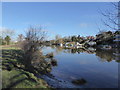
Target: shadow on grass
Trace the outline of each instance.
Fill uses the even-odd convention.
[[[11,49],[5,50],[7,49],[4,50],[3,48],[2,53],[2,62],[3,70],[6,69],[4,70],[9,70],[9,71],[15,68],[15,67],[19,67],[16,65],[20,65],[18,66],[23,65],[23,55],[22,57],[23,53],[22,50],[15,50]]]
[[[27,84],[31,83],[29,84],[31,85],[27,85],[31,87],[32,86],[31,84],[38,84],[40,79],[37,78],[36,75],[44,72],[44,69],[42,72],[41,67],[40,65],[40,68],[37,68],[33,66],[30,60],[24,60],[24,52],[22,50],[10,49],[6,49],[4,50],[3,48],[2,53],[2,68],[8,75],[7,74],[6,78],[2,78],[4,79],[6,84],[3,88],[7,88],[5,87],[10,88],[15,87],[17,86],[18,88],[18,84],[23,85],[21,84],[27,82]],[[15,73],[18,72],[20,73],[14,74]],[[2,74],[5,75],[5,73]],[[9,75],[11,73],[11,76]],[[10,72],[15,72],[13,73]],[[25,83],[24,85],[26,85]]]
[[[7,88],[11,88],[17,85],[25,80],[27,80],[27,78],[23,78],[9,85]]]
[[[27,74],[28,73],[26,73],[22,71],[13,70],[11,71],[4,70],[3,73],[3,79],[2,77],[3,83],[2,81],[3,85],[3,88],[19,88],[23,87],[24,88],[26,87],[33,88],[35,84],[36,86],[38,83],[34,78],[29,76],[29,78]]]
[[[18,69],[24,70],[25,71],[29,71],[24,68],[25,67],[25,63],[27,63],[29,62],[25,62],[23,58],[23,51],[21,50],[17,50],[9,49],[7,50],[2,50],[2,64],[3,70],[7,70],[8,72],[12,70],[16,70],[20,71]],[[12,81],[17,78],[21,77],[23,75],[27,76],[22,78],[23,79],[17,79],[17,81],[12,82],[14,83],[8,83],[10,84],[6,87],[9,88],[10,88],[17,85],[18,84],[24,81],[25,80],[30,80],[31,82],[35,82],[37,81],[32,78],[31,79],[30,75],[27,73],[22,72],[20,73],[16,75],[15,76],[13,72],[13,74],[14,76],[8,79],[10,80],[7,81]]]
[[[23,55],[23,51],[21,50],[17,50],[10,49],[6,50],[2,50],[2,58],[6,60],[6,59],[9,60],[15,59],[19,61],[23,59],[22,56]]]
[[[17,78],[22,75],[26,73],[24,73],[23,72],[19,74],[14,76],[11,78],[9,79],[12,80],[16,78]]]

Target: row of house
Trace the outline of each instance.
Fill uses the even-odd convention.
[[[61,47],[69,47],[82,48],[84,47],[85,43],[81,44],[78,42],[68,42],[64,44],[62,43],[57,44]],[[92,41],[88,42],[86,42],[89,46],[93,46],[96,45],[96,42]]]

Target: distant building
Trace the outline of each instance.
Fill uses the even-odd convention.
[[[95,38],[94,36],[87,36],[87,39],[92,40],[96,39]]]

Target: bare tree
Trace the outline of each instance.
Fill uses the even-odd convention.
[[[14,39],[15,31],[11,29],[5,28],[0,28],[0,36],[2,39],[2,43],[3,45],[7,44],[11,44],[9,43],[12,42]],[[6,41],[7,39],[7,43]],[[9,37],[9,38],[8,39],[8,37]]]
[[[13,37],[11,36],[15,35],[15,30],[4,28],[3,27],[0,31],[2,33],[2,37],[5,38],[7,36]]]
[[[38,46],[40,46],[42,42],[46,39],[46,35],[47,35],[45,31],[41,29],[43,28],[41,27],[34,27],[30,26],[26,32],[25,41],[22,43],[24,43],[23,46],[23,50],[33,50],[34,48],[34,50],[38,48]]]
[[[56,41],[56,43],[60,44],[58,43],[63,43],[63,40],[60,35],[56,35],[55,37]]]
[[[46,32],[44,30],[43,31],[41,27],[34,27],[30,26],[26,32],[26,34],[25,39],[21,45],[24,52],[24,57],[23,55],[24,60],[25,68],[31,72],[34,73],[44,70],[42,71],[46,71],[47,67],[49,66],[46,65],[48,65],[47,61],[45,61],[44,57],[40,49],[41,49],[41,43],[45,40],[46,36]],[[35,63],[35,61],[39,62],[39,65]]]
[[[120,2],[115,2],[113,3],[114,2],[111,3],[112,9],[108,9],[103,11],[102,9],[100,12],[102,15],[103,16],[105,17],[101,20],[103,22],[104,26],[105,26],[112,30],[115,30],[115,32],[111,37],[112,39],[111,40],[113,41],[114,45],[114,47],[120,47],[119,43],[120,45]],[[99,30],[100,32],[100,27]]]
[[[22,42],[25,38],[23,34],[18,35],[18,39],[17,37],[18,42]]]
[[[103,14],[101,15],[105,17],[103,21],[103,19],[100,21],[102,21],[104,25],[113,30],[120,30],[120,26],[119,28],[120,24],[119,20],[120,18],[120,2],[116,3],[118,2],[114,3],[112,3],[110,4],[114,7],[110,10],[108,10],[108,9],[104,11],[101,11],[100,9],[100,13]]]
[[[56,35],[55,38],[57,40],[58,40],[62,37],[60,35]]]

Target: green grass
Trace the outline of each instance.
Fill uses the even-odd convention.
[[[21,48],[17,47],[11,46],[0,45],[0,50],[5,50],[6,49],[7,50],[12,49],[17,50]]]
[[[2,84],[3,86],[1,87],[6,88],[45,88],[47,87],[43,84],[47,84],[42,80],[37,78],[32,74],[31,73],[19,70],[10,70],[12,71],[3,70],[2,73]],[[30,76],[32,76],[30,79],[27,75],[29,73]]]
[[[49,87],[45,81],[41,79],[36,77],[35,75],[34,77],[34,74],[24,70],[25,69],[21,69],[24,68],[22,53],[23,55],[23,51],[17,48],[13,48],[9,47],[3,49],[2,50],[2,57],[0,57],[2,60],[2,88],[47,88]]]

